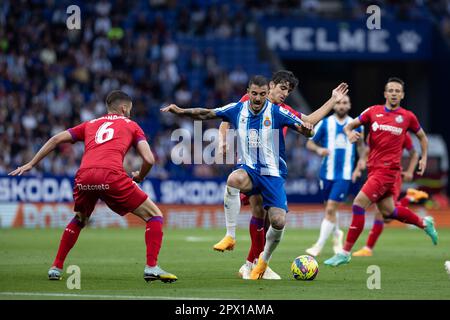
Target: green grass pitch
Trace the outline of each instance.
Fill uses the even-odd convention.
[[[179,229],[165,229],[162,249],[160,253],[159,262],[162,267],[178,276],[179,280],[171,285],[159,282],[147,283],[142,279],[145,260],[144,227],[128,229],[83,229],[77,244],[67,258],[65,266],[76,265],[81,268],[81,290],[69,290],[65,284],[69,274],[65,273],[62,281],[47,281],[47,271],[55,256],[62,230],[58,229],[0,229],[0,299],[130,299],[134,297],[138,299],[265,299],[270,300],[303,299],[450,299],[450,276],[444,271],[444,262],[450,259],[450,229],[439,229],[440,243],[435,247],[422,230],[386,228],[372,258],[353,258],[350,264],[335,268],[324,266],[323,261],[332,255],[331,240],[318,260],[319,272],[315,281],[297,281],[290,275],[290,264],[295,257],[304,253],[305,248],[312,244],[318,235],[318,230],[287,229],[283,239],[272,258],[270,266],[283,277],[278,281],[269,280],[253,281],[239,279],[236,273],[245,260],[250,243],[247,229],[238,230],[236,247],[234,251],[222,253],[213,251],[211,246],[223,236],[225,230]],[[370,275],[367,271],[369,265],[378,265],[381,271],[381,289],[368,290],[366,281]],[[361,248],[369,231],[365,230],[354,249]]]

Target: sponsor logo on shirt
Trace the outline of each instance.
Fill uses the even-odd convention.
[[[397,123],[402,123],[403,121],[403,117],[400,115],[396,117],[395,120]]]
[[[389,125],[385,125],[381,124],[381,125],[376,122],[375,121],[372,125],[372,131],[376,132],[377,130],[386,131],[390,132],[395,135],[401,135],[403,131],[403,129],[401,128]]]
[[[347,140],[345,134],[341,133],[340,133],[336,136],[335,143],[335,148],[338,149],[346,149],[347,145]]]
[[[248,135],[249,147],[252,148],[257,148],[259,145],[259,134],[257,129],[250,129]]]
[[[376,117],[382,117],[384,115],[382,114],[376,114]]]
[[[104,184],[94,185],[86,184],[88,185],[80,184],[78,182],[77,187],[80,190],[88,191],[105,190],[109,190],[110,187],[109,184]]]
[[[300,122],[300,119],[294,114],[287,109],[286,109],[282,107],[279,108],[279,109],[281,113],[282,113]]]

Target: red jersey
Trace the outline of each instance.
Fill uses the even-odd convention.
[[[412,139],[410,134],[408,132],[405,137],[404,143],[403,144],[402,149],[404,149],[408,151],[410,151],[414,148]],[[370,140],[369,137],[366,139]],[[369,147],[370,149],[370,145],[368,145]]]
[[[410,134],[408,132],[405,137],[405,140],[403,144],[402,149],[404,149],[408,151],[410,151],[414,148],[412,139]]]
[[[131,145],[136,146],[139,141],[146,139],[144,132],[137,123],[123,116],[116,114],[108,114],[104,116],[93,120],[87,121],[75,127],[68,129],[68,131],[72,136],[73,141],[84,141],[85,147],[84,154],[81,162],[80,169],[91,168],[104,168],[121,171],[124,171],[123,164],[123,160]]]
[[[395,110],[389,110],[383,105],[375,105],[365,110],[359,117],[360,123],[369,125],[369,137],[368,143],[370,148],[368,162],[368,169],[392,169],[401,170],[401,160],[402,152],[405,142],[407,131],[410,130],[417,134],[421,127],[416,117],[412,112],[400,107]]]
[[[288,110],[300,119],[301,119],[301,113],[297,111],[290,106],[284,103],[277,104],[287,110]],[[249,98],[248,94],[246,94],[238,101],[240,102],[244,102],[249,100]],[[285,137],[287,133],[288,127],[284,127],[283,129],[283,133],[284,137]]]

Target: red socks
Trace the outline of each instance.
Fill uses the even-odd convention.
[[[248,254],[247,261],[252,262],[259,257],[259,255],[264,249],[265,242],[265,238],[264,219],[262,218],[257,218],[252,215],[249,226],[249,230],[251,239],[251,246]]]
[[[365,219],[365,209],[356,205],[352,205],[352,212],[353,212],[351,225],[350,225],[346,240],[344,247],[344,251],[350,252],[355,242],[356,242],[360,235],[364,227]]]
[[[66,227],[62,235],[62,236],[57,254],[52,266],[54,266],[60,269],[63,269],[63,265],[67,255],[77,241],[79,234],[81,230],[84,226],[77,218],[73,218],[69,224]]]
[[[161,247],[163,234],[162,230],[163,220],[162,216],[156,216],[149,219],[146,224],[145,238],[147,257],[147,263],[146,261],[147,266],[152,267],[157,265],[157,260],[159,252]]]
[[[157,258],[161,247],[163,233],[162,228],[163,221],[162,217],[153,217],[147,221],[146,225],[145,240],[147,248],[147,266],[156,266],[157,262]],[[73,247],[77,240],[81,230],[84,226],[78,219],[74,218],[67,226],[63,233],[57,255],[52,265],[63,270],[63,265],[67,255]]]
[[[375,220],[372,228],[369,234],[369,236],[367,240],[366,246],[371,249],[375,246],[375,244],[383,230],[384,226],[384,221],[382,220]]]
[[[406,196],[402,198],[396,202],[396,206],[398,206],[407,207],[410,203],[410,201],[407,196]]]
[[[407,207],[397,206],[391,216],[391,218],[392,218],[404,223],[416,225],[418,227],[422,229],[424,228],[423,223],[423,219],[408,208]]]

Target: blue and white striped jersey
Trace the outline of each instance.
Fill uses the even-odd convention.
[[[351,177],[355,162],[356,152],[356,144],[351,144],[344,132],[343,129],[353,118],[347,116],[343,122],[340,122],[334,114],[318,122],[315,128],[315,135],[310,139],[316,143],[329,150],[329,154],[323,158],[320,173],[320,178],[324,180],[351,180]],[[354,130],[362,133],[363,127],[361,126]]]
[[[216,115],[233,125],[236,131],[238,144],[237,148],[238,158],[238,164],[244,164],[257,171],[262,175],[267,175],[281,177],[286,177],[287,173],[287,165],[285,159],[285,144],[282,129],[287,126],[295,129],[295,124],[302,124],[301,120],[288,110],[266,100],[265,104],[257,115],[250,109],[250,101],[232,103],[220,108],[214,109]]]

